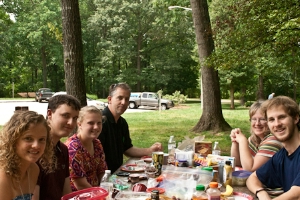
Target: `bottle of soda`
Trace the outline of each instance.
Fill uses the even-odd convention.
[[[221,155],[221,149],[218,142],[216,141],[214,144],[214,146],[212,152],[213,155]]]
[[[196,187],[196,191],[193,193],[192,200],[208,200],[208,197],[205,191],[205,186],[203,185],[197,185]]]

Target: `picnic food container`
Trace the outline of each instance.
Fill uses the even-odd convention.
[[[65,195],[60,199],[62,200],[106,200],[104,199],[108,196],[108,192],[104,189],[100,187],[92,187],[90,188],[89,188],[73,192],[69,194]]]
[[[235,186],[246,186],[246,181],[250,175],[251,173],[251,172],[243,170],[238,170],[240,171],[236,171],[232,172],[232,185]]]

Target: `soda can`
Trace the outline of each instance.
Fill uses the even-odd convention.
[[[164,152],[153,152],[152,155],[152,162],[153,166],[157,169],[157,173],[156,174],[157,176],[161,174],[161,171],[164,159]]]

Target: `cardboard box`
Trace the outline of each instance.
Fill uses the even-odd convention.
[[[226,161],[231,161],[231,165],[234,172],[235,168],[235,157],[226,156],[222,156],[209,154],[208,156],[207,154],[207,158],[209,158],[213,161],[211,162],[215,162],[216,164],[216,161],[219,165],[220,166],[224,166]]]
[[[201,154],[199,155],[205,157],[209,154],[212,154],[212,142],[210,141],[195,141],[195,143],[194,152],[197,154]]]

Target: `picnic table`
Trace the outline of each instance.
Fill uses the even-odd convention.
[[[234,192],[242,194],[248,194],[246,195],[250,196],[255,200],[257,199],[253,193],[249,191],[249,189],[245,186],[233,186]],[[114,174],[117,174],[119,172],[124,171],[124,167],[125,166],[129,166],[136,163],[136,162],[140,160],[139,158],[131,158],[127,160],[128,161],[121,166]],[[137,183],[141,183],[147,186],[148,180],[146,179],[142,179],[144,180],[141,180]],[[128,177],[123,177],[119,176],[117,177],[124,180],[124,181],[128,181]],[[132,173],[144,174],[144,172],[142,171],[133,171],[135,172],[131,172]],[[222,192],[225,191],[225,187],[222,186],[220,189]],[[131,184],[131,187],[134,185],[135,184]],[[131,171],[129,171],[125,170],[125,171],[129,172]],[[129,190],[131,191],[131,188],[128,189]]]

